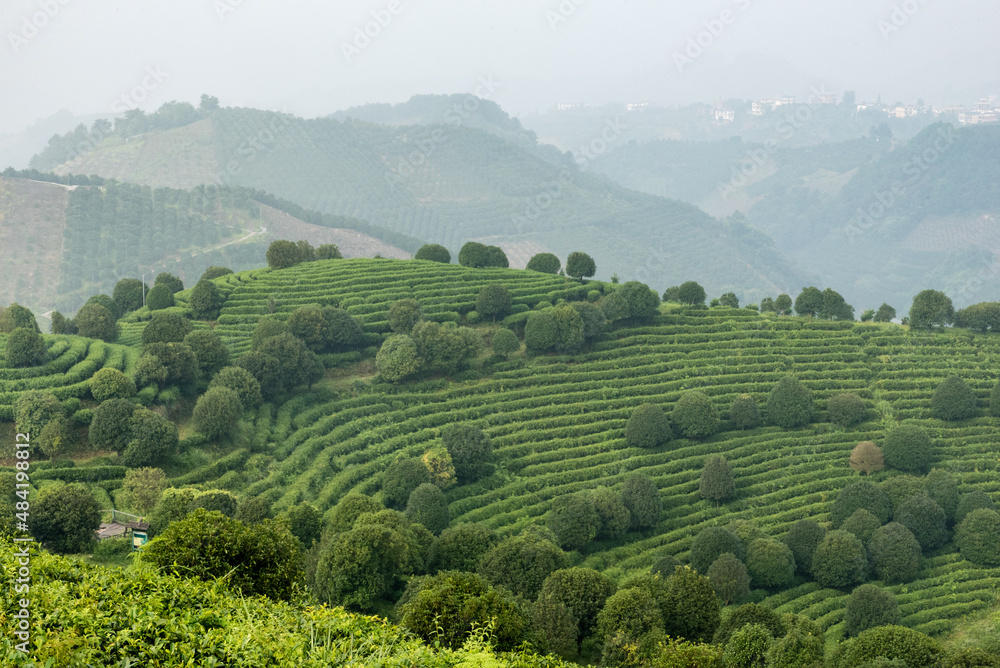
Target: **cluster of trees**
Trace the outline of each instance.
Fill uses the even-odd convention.
[[[389,318],[390,326],[394,334],[385,340],[376,356],[376,367],[381,378],[390,382],[397,382],[421,373],[454,373],[466,365],[483,351],[484,345],[481,335],[472,328],[458,326],[453,322],[438,323],[424,320],[422,310],[414,300],[400,300],[390,308]],[[502,313],[504,301],[501,288],[499,296],[489,298],[481,307],[495,308]]]
[[[13,368],[44,365],[48,360],[47,348],[34,315],[29,309],[15,302],[6,308],[0,307],[0,332],[8,334],[5,345],[4,355],[6,366]]]
[[[643,531],[657,526],[662,514],[662,504],[658,489],[650,478],[637,473],[626,478],[620,491],[603,487],[554,498],[546,518],[546,524],[560,546],[567,550],[584,551],[592,540],[610,541],[620,541],[628,531]]]
[[[287,240],[274,240],[268,247],[266,254],[267,265],[273,269],[283,269],[304,262],[333,259],[342,259],[343,257],[337,245],[333,244],[321,244],[318,248],[314,248],[308,241],[302,240],[295,242]]]

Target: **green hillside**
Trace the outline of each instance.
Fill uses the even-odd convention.
[[[804,275],[784,260],[766,237],[739,226],[731,229],[692,206],[623,189],[607,180],[546,159],[486,131],[447,123],[431,126],[390,127],[355,120],[307,119],[248,109],[219,109],[198,123],[134,136],[126,144],[120,136],[108,137],[96,148],[57,168],[58,173],[90,173],[151,186],[191,187],[191,178],[204,179],[202,172],[188,172],[184,160],[216,161],[214,182],[257,188],[321,213],[362,219],[397,232],[447,246],[455,252],[468,239],[487,240],[504,248],[514,266],[523,266],[534,253],[547,249],[561,256],[582,247],[601,250],[594,255],[601,277],[627,274],[663,288],[695,275],[714,293],[733,290],[750,299],[803,285]],[[201,126],[211,122],[211,133]]]

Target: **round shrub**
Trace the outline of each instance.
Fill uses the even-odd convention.
[[[793,376],[784,376],[770,392],[767,400],[766,409],[768,420],[774,425],[786,428],[791,428],[805,425],[811,421],[813,413],[813,405],[812,392]]]
[[[530,600],[535,600],[546,578],[553,572],[566,567],[566,554],[553,542],[539,533],[527,531],[517,536],[509,537],[499,542],[484,555],[477,570],[495,586],[502,586]]]
[[[46,361],[47,353],[44,341],[41,334],[32,328],[22,327],[15,329],[8,335],[5,346],[5,355],[6,365],[13,368],[40,365]]]
[[[750,624],[755,624],[763,627],[774,637],[780,637],[786,634],[786,627],[780,616],[773,610],[767,606],[755,603],[749,603],[730,610],[722,620],[712,639],[713,644],[725,646],[736,631]]]
[[[842,530],[835,530],[828,533],[816,548],[812,561],[812,574],[820,586],[841,589],[849,588],[864,581],[867,572],[868,560],[864,545],[855,535]]]
[[[210,439],[218,438],[230,434],[239,422],[243,412],[243,405],[238,394],[229,388],[217,386],[209,390],[197,400],[193,413],[193,419],[196,429]]]
[[[561,262],[558,257],[551,253],[538,253],[533,256],[526,265],[526,269],[554,275],[558,273],[561,267]]]
[[[420,305],[416,300],[410,299],[403,299],[393,303],[388,312],[387,318],[391,330],[397,334],[410,334],[414,326],[422,319],[423,315],[422,309]]]
[[[946,471],[934,469],[924,478],[924,488],[929,496],[945,511],[946,521],[950,524],[954,522],[959,502],[959,489],[957,481]]]
[[[199,280],[210,280],[234,273],[232,269],[226,267],[216,266],[209,266],[203,273]]]
[[[729,414],[729,419],[736,428],[744,430],[754,428],[760,424],[760,411],[756,401],[750,394],[744,394],[735,398],[730,405]]]
[[[558,342],[559,336],[558,324],[554,316],[548,311],[532,312],[525,325],[524,341],[527,348],[532,351],[541,352],[547,351],[555,347]]]
[[[845,611],[845,628],[847,636],[856,636],[866,630],[882,626],[899,624],[901,617],[897,602],[894,595],[890,592],[874,584],[863,584],[854,590],[848,599]]]
[[[429,470],[418,458],[402,458],[390,464],[383,477],[382,484],[382,498],[386,506],[392,508],[404,508],[412,492],[422,484],[431,482]]]
[[[446,528],[450,522],[450,514],[447,502],[441,489],[432,483],[427,482],[421,484],[412,491],[407,502],[406,515],[411,521],[421,524],[436,535]]]
[[[665,596],[657,597],[664,619],[664,629],[668,635],[701,642],[708,642],[719,627],[721,614],[719,601],[708,578],[687,567],[681,567],[665,580]]]
[[[911,531],[897,522],[890,522],[875,531],[868,545],[870,561],[876,577],[884,582],[891,584],[906,582],[915,578],[920,568],[921,558],[921,548]]]
[[[793,554],[789,548],[781,541],[766,538],[753,541],[747,549],[746,566],[752,582],[755,587],[774,588],[786,586],[794,576],[796,566]]]
[[[961,552],[963,558],[979,566],[995,567],[1000,565],[1000,515],[996,511],[984,508],[980,508],[971,511],[964,518],[957,528],[955,540]]]
[[[621,499],[631,515],[631,528],[639,530],[655,527],[659,522],[662,515],[662,502],[659,491],[654,482],[649,478],[639,473],[632,473],[625,479],[621,491]]]
[[[746,559],[746,549],[740,538],[726,528],[720,527],[709,527],[702,530],[695,538],[692,544],[689,558],[691,566],[699,573],[706,573],[711,565],[724,553],[731,553],[741,560]]]
[[[566,275],[574,278],[581,279],[585,277],[592,277],[596,272],[596,266],[592,257],[583,252],[576,251],[569,254],[566,264]]]
[[[826,529],[813,520],[803,519],[795,522],[790,528],[783,540],[794,556],[797,569],[800,573],[811,573],[812,559],[814,552],[827,533]]]
[[[894,519],[911,531],[923,550],[932,550],[944,544],[946,537],[946,518],[944,510],[927,495],[912,497],[903,503],[895,513]]]
[[[850,532],[856,536],[867,546],[875,531],[883,525],[872,513],[862,508],[857,510],[841,525],[840,529]]]
[[[641,405],[634,410],[625,427],[625,440],[628,447],[650,448],[660,446],[672,439],[672,433],[669,420],[660,405],[646,403]]]
[[[165,286],[170,294],[173,295],[184,289],[183,282],[179,278],[168,272],[164,272],[157,275],[154,282],[154,287],[161,285]],[[152,289],[147,296],[147,306],[152,294]]]
[[[117,369],[106,366],[93,375],[90,381],[90,388],[92,396],[99,402],[117,398],[128,399],[135,395],[136,387],[132,379]]]
[[[766,665],[770,668],[800,668],[807,666],[814,668],[823,665],[824,645],[821,634],[813,635],[795,627],[787,635],[777,640],[772,646],[768,654]]]
[[[938,665],[938,661],[943,655],[943,649],[937,641],[922,633],[905,627],[892,625],[873,628],[859,634],[844,654],[842,661],[838,663],[838,668],[860,668],[864,665],[879,665],[874,663],[866,664],[877,659],[894,660],[901,660],[905,666],[912,668],[919,667],[931,668]]]
[[[991,510],[995,510],[995,506],[989,495],[979,489],[962,496],[957,508],[954,520],[956,524],[960,523],[972,510],[983,508]]]
[[[911,497],[925,493],[923,480],[913,475],[906,474],[894,476],[884,481],[878,485],[886,494],[889,498],[893,508],[893,513],[905,501]]]
[[[738,600],[748,595],[750,591],[750,579],[747,568],[733,553],[724,553],[708,568],[707,575],[716,593],[725,606],[733,601]]]
[[[209,320],[216,318],[224,300],[215,283],[209,280],[202,279],[195,285],[190,294],[188,303],[191,311],[195,318]]]
[[[209,387],[223,387],[233,390],[239,398],[245,410],[249,410],[259,407],[263,402],[259,383],[250,372],[241,367],[229,366],[221,369],[213,378]]]
[[[831,520],[834,527],[838,527],[858,509],[865,509],[873,514],[881,524],[888,521],[892,512],[891,503],[885,493],[876,485],[866,480],[858,480],[848,484],[838,494],[831,509]]]
[[[100,339],[107,342],[114,342],[118,337],[120,329],[113,314],[106,308],[97,303],[87,303],[77,313],[75,320],[78,328],[78,334],[84,337]]]
[[[760,668],[764,666],[766,658],[774,639],[770,632],[762,626],[755,624],[749,624],[734,633],[725,646],[723,653],[723,662],[726,668]]]
[[[843,428],[856,424],[865,420],[868,413],[867,407],[862,399],[854,393],[843,393],[831,397],[827,403],[827,409],[829,421]]]
[[[597,617],[597,629],[599,638],[610,638],[620,633],[631,639],[639,639],[650,631],[663,625],[660,609],[653,597],[646,589],[639,587],[631,587],[617,592],[609,597]]]
[[[600,540],[620,540],[629,529],[631,522],[631,516],[620,495],[608,487],[599,487],[590,493],[596,511],[600,520],[596,538]]]
[[[560,496],[553,499],[551,509],[546,519],[546,524],[556,537],[558,544],[564,549],[582,551],[595,537],[600,526],[600,518],[597,512],[592,498],[585,494],[573,494]]]
[[[417,252],[414,257],[418,260],[424,260],[448,264],[451,262],[450,252],[444,246],[437,244],[424,244]]]
[[[680,399],[674,407],[671,413],[672,422],[678,429],[681,434],[688,438],[704,438],[717,432],[719,424],[719,416],[713,403],[707,395],[699,391],[688,391]]]
[[[512,305],[512,297],[510,291],[503,285],[494,283],[483,286],[478,293],[476,304],[476,309],[480,316],[486,318],[491,318],[495,322],[498,317],[502,318],[510,313]]]
[[[507,357],[512,354],[519,351],[521,346],[520,341],[515,333],[507,329],[499,329],[493,336],[492,343],[492,347],[495,354]]]
[[[485,554],[498,542],[497,533],[483,523],[461,523],[453,527],[444,529],[434,542],[429,555],[429,572],[433,573],[438,571],[451,570],[474,572]]]
[[[577,621],[578,635],[574,640],[579,641],[593,633],[596,629],[598,616],[616,589],[614,583],[603,574],[592,569],[579,567],[555,571],[543,583],[539,601],[544,597],[549,597],[564,605]]]
[[[975,394],[962,379],[957,376],[950,376],[936,388],[931,401],[931,407],[933,416],[943,420],[961,420],[975,416],[978,411],[978,400]]]
[[[731,467],[728,461],[722,455],[712,455],[706,461],[699,480],[699,493],[702,498],[713,500],[717,502],[731,498],[735,493],[735,484]]]
[[[447,426],[442,432],[442,439],[447,450],[451,457],[458,479],[462,482],[474,482],[480,478],[491,474],[493,469],[492,465],[493,447],[489,437],[478,428],[472,425],[456,424]]]
[[[147,296],[146,306],[151,311],[155,311],[171,307],[175,305],[174,294],[166,284],[156,284],[149,292]]]
[[[191,332],[184,337],[183,343],[189,347],[194,355],[203,378],[210,378],[229,363],[229,351],[218,335],[213,331],[205,329],[199,329]]]
[[[379,349],[376,358],[376,368],[381,378],[389,382],[397,382],[414,374],[421,368],[421,362],[416,345],[411,337],[407,335],[395,335],[387,339]]]
[[[893,468],[909,472],[924,473],[929,469],[932,456],[932,443],[929,435],[923,428],[913,425],[901,425],[888,432],[882,448],[886,464]]]
[[[187,319],[175,313],[165,312],[159,312],[154,314],[142,331],[141,339],[144,346],[149,344],[161,342],[181,342],[193,329],[192,323]]]

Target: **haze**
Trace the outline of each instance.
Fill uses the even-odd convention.
[[[697,3],[659,0],[483,0],[462,2],[387,0],[341,3],[192,0],[84,3],[71,0],[16,0],[6,3],[0,22],[4,37],[0,52],[0,134],[15,132],[64,108],[75,114],[110,114],[132,105],[150,112],[169,99],[196,102],[202,92],[218,96],[224,106],[248,105],[314,116],[369,102],[400,102],[415,94],[473,92],[481,76],[500,83],[491,97],[516,116],[544,110],[559,102],[607,103],[646,99],[660,104],[805,94],[811,86],[824,85],[837,94],[852,88],[860,99],[907,100],[942,104],[968,102],[1000,90],[996,33],[1000,27],[1000,11],[994,0],[970,0],[960,3],[922,1],[723,0]],[[345,48],[375,12],[392,18],[365,47],[345,55]],[[676,57],[725,11],[728,24],[714,23],[716,35],[702,34],[703,52],[679,68]]]

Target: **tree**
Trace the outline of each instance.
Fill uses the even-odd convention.
[[[746,566],[752,582],[755,587],[769,588],[778,588],[786,586],[794,576],[796,566],[793,554],[789,548],[782,542],[774,539],[762,538],[752,542],[747,548]]]
[[[774,639],[770,632],[765,628],[756,624],[749,624],[735,632],[725,646],[723,653],[723,664],[729,668],[763,668]]]
[[[50,332],[57,335],[64,334],[72,334],[76,332],[75,327],[71,327],[71,323],[60,311],[52,311],[50,318],[51,323],[50,328]]]
[[[385,509],[383,505],[376,500],[366,495],[355,492],[350,492],[343,497],[334,508],[327,523],[327,529],[333,533],[342,533],[354,528],[355,523],[360,516],[369,513],[373,514]]]
[[[706,293],[703,287],[695,281],[688,281],[679,285],[677,296],[680,302],[692,306],[704,306],[706,298]]]
[[[170,273],[164,272],[157,275],[154,281],[154,287],[162,285],[166,288],[171,295],[173,295],[183,290],[183,282],[177,277]],[[149,295],[147,295],[147,303],[149,300]]]
[[[871,441],[861,441],[852,449],[849,460],[849,464],[852,470],[869,475],[873,472],[877,472],[884,469],[884,460],[882,450]]]
[[[494,586],[501,586],[530,600],[535,600],[546,578],[553,572],[566,567],[566,555],[555,543],[535,533],[525,532],[519,535],[506,538],[491,548],[484,556],[477,571]]]
[[[748,595],[750,591],[750,580],[747,568],[733,553],[724,553],[717,558],[708,569],[707,574],[714,590],[725,606]]]
[[[154,343],[169,342],[181,342],[194,329],[191,321],[174,313],[166,312],[156,312],[143,329],[141,339],[144,346]]]
[[[672,422],[677,427],[681,434],[688,438],[702,438],[712,435],[718,430],[719,422],[718,412],[710,398],[702,392],[694,390],[689,390],[683,395],[674,407],[671,413]]]
[[[18,432],[31,435],[40,435],[45,426],[53,421],[64,417],[64,410],[57,397],[50,392],[43,392],[36,390],[30,390],[22,393],[15,402],[14,411],[14,420]]]
[[[892,505],[886,494],[877,486],[866,480],[855,480],[844,487],[838,494],[831,509],[831,520],[834,527],[838,527],[858,509],[865,509],[872,513],[879,520],[880,524],[888,521],[892,511]]]
[[[812,420],[813,406],[812,391],[806,387],[794,376],[785,376],[773,387],[769,394],[766,406],[767,417],[772,424],[786,428],[791,428],[806,425]]]
[[[981,490],[976,490],[962,496],[955,512],[954,520],[955,524],[959,524],[972,510],[983,508],[991,510],[996,510],[995,506],[989,495]]]
[[[537,253],[530,259],[526,266],[526,270],[530,270],[553,275],[558,274],[561,268],[561,262],[558,257],[551,253]]]
[[[150,311],[156,311],[175,306],[175,301],[174,296],[167,285],[164,284],[154,285],[148,294],[146,305]]]
[[[189,297],[189,306],[195,318],[205,320],[213,320],[218,316],[218,312],[224,301],[215,283],[209,280],[201,279],[192,290]]]
[[[596,537],[601,540],[617,540],[623,537],[630,527],[631,521],[631,516],[620,495],[609,488],[601,486],[590,493],[599,519],[599,526]]]
[[[651,479],[639,473],[632,473],[625,479],[621,491],[622,501],[629,511],[631,519],[631,528],[639,530],[655,527],[659,522],[662,514],[662,503],[658,489]]]
[[[760,423],[760,412],[756,401],[750,394],[743,394],[735,397],[730,406],[729,413],[729,421],[737,428],[743,430],[755,428]]]
[[[442,439],[452,459],[458,479],[462,482],[472,482],[492,473],[492,463],[493,448],[489,437],[476,426],[463,424],[453,424],[445,428],[442,432]]]
[[[561,305],[548,310],[555,322],[557,334],[555,347],[557,351],[565,354],[578,352],[584,345],[584,325],[583,320],[578,311],[569,305]]]
[[[142,408],[137,408],[130,417],[130,439],[122,455],[122,464],[131,467],[140,467],[159,462],[177,449],[179,439],[176,425],[158,413]]]
[[[429,555],[428,568],[429,573],[448,570],[474,572],[485,554],[498,542],[497,533],[483,523],[461,523],[455,526],[444,529],[434,542]]]
[[[225,577],[230,585],[244,596],[263,595],[279,600],[290,600],[296,584],[303,578],[299,563],[299,542],[285,526],[266,520],[259,525],[247,526],[218,512],[201,508],[195,510],[185,518],[172,523],[156,538],[144,547],[140,559],[168,573],[207,580]]]
[[[600,518],[596,511],[593,499],[587,494],[574,494],[560,496],[553,499],[551,508],[547,516],[546,523],[548,527],[555,534],[558,543],[563,549],[581,551],[594,539],[600,526]]]
[[[469,241],[461,249],[458,256],[459,264],[466,267],[476,268],[495,267],[508,267],[509,264],[506,256],[500,248],[495,246],[489,246],[476,242]]]
[[[114,367],[105,367],[96,372],[90,379],[90,392],[98,402],[103,402],[109,399],[119,398],[128,399],[135,395],[137,389],[132,379]]]
[[[457,483],[454,465],[451,456],[442,444],[433,446],[421,456],[421,461],[428,471],[432,482],[443,489],[447,489]]]
[[[388,338],[380,348],[376,356],[376,368],[380,376],[388,382],[397,382],[416,373],[420,368],[420,360],[416,346],[409,335],[395,335]]]
[[[889,498],[893,508],[893,513],[906,500],[915,495],[923,494],[925,491],[922,479],[912,475],[904,474],[891,477],[879,484],[879,486],[886,494]]]
[[[139,279],[129,278],[125,278],[119,280],[114,287],[112,294],[112,298],[117,305],[121,314],[125,314],[129,312],[137,310],[143,306],[149,290],[148,286]]]
[[[219,100],[217,97],[206,94],[201,94],[199,105],[199,110],[205,112],[213,111],[219,108]]]
[[[957,376],[950,376],[936,388],[931,401],[932,414],[936,417],[943,420],[960,420],[973,417],[978,413],[978,400],[975,394],[962,379]]]
[[[862,312],[860,317],[860,321],[864,323],[870,322],[874,319],[876,312],[872,309],[867,309]]]
[[[979,566],[994,567],[1000,565],[1000,515],[994,510],[983,508],[970,511],[958,526],[955,539],[963,558]]]
[[[856,636],[869,629],[882,626],[899,624],[901,619],[900,612],[895,597],[891,592],[873,584],[863,584],[855,589],[848,599],[845,612],[845,630],[847,636]]]
[[[286,514],[290,530],[294,536],[299,539],[301,545],[305,550],[310,548],[321,538],[322,524],[322,515],[316,507],[306,501],[290,508]]]
[[[234,494],[226,490],[208,490],[208,491],[197,493],[188,506],[188,512],[192,512],[198,509],[219,512],[225,516],[230,518],[234,517],[238,508],[239,501]]]
[[[237,392],[225,387],[217,386],[210,389],[198,399],[193,412],[193,419],[196,429],[210,439],[216,439],[231,434],[236,427],[243,413],[243,404]]]
[[[64,417],[59,417],[47,423],[38,435],[31,442],[40,449],[43,454],[51,459],[55,459],[65,453],[73,436],[71,423]]]
[[[601,308],[589,302],[572,302],[569,306],[579,314],[583,325],[583,333],[584,339],[589,340],[598,336],[604,332],[607,320],[605,315]]]
[[[609,597],[597,617],[597,630],[599,638],[609,639],[617,634],[621,634],[630,639],[637,640],[652,630],[663,626],[663,620],[659,607],[653,597],[646,589],[639,587],[622,589]]]
[[[495,323],[497,317],[503,317],[509,314],[512,307],[512,298],[509,290],[504,285],[494,283],[483,286],[478,293],[476,304],[476,309],[482,317],[491,317]]]
[[[867,555],[863,543],[854,535],[844,530],[835,530],[828,533],[818,545],[812,557],[812,573],[818,584],[824,587],[843,589],[852,587],[864,581],[867,575],[868,563]]]
[[[767,664],[768,668],[799,668],[806,666],[817,668],[823,665],[824,651],[824,645],[820,635],[813,635],[795,627],[785,636],[777,639],[768,651]]]
[[[89,429],[89,439],[94,448],[100,450],[112,450],[120,454],[124,452],[131,439],[131,417],[137,406],[127,399],[110,399],[100,404],[94,411],[94,416]]]
[[[787,315],[791,313],[793,307],[793,303],[790,296],[786,294],[780,294],[775,300],[774,304],[776,313],[780,316]]]
[[[209,389],[217,387],[227,388],[234,391],[239,398],[244,410],[249,410],[259,407],[263,402],[258,381],[244,368],[232,366],[227,366],[218,371],[209,385]]]
[[[415,259],[420,260],[424,260],[448,264],[452,261],[449,251],[443,246],[436,244],[425,244],[419,249],[415,255]]]
[[[326,322],[327,328],[326,347],[334,352],[342,352],[356,348],[363,342],[363,330],[360,322],[344,309],[327,307],[321,311]]]
[[[867,547],[876,530],[882,526],[881,522],[870,512],[863,508],[859,508],[841,524],[840,529],[853,534],[861,540],[863,544]]]
[[[47,358],[45,343],[40,333],[33,329],[25,327],[20,327],[13,330],[7,338],[5,346],[5,358],[7,366],[12,368],[33,366],[44,364]]]
[[[27,308],[15,302],[5,309],[0,308],[0,332],[10,333],[19,328],[26,328],[37,332],[41,332],[33,313]]]
[[[521,346],[520,341],[515,333],[507,329],[500,329],[493,335],[492,346],[494,354],[503,356],[507,359],[513,353],[518,352]]]
[[[957,481],[947,471],[935,469],[928,474],[924,481],[924,488],[926,492],[944,511],[949,526],[955,521],[959,500],[959,489]]]
[[[915,578],[920,569],[921,555],[921,547],[909,529],[897,522],[890,522],[876,530],[870,539],[868,547],[871,564],[877,578],[889,584],[906,582]]]
[[[664,444],[672,439],[672,432],[668,418],[660,406],[655,404],[643,403],[635,409],[626,424],[625,431],[625,442],[628,447],[653,448]]]
[[[157,358],[166,370],[165,383],[178,386],[184,393],[193,393],[199,372],[197,361],[192,350],[185,343],[169,342],[164,342],[148,344],[144,349],[143,356],[151,356]]]
[[[720,296],[718,300],[720,305],[731,308],[739,308],[739,300],[736,295],[732,292],[727,292]]]
[[[276,362],[277,375],[274,381],[276,392],[284,392],[303,384],[310,385],[323,377],[324,368],[315,355],[302,340],[288,333],[264,339],[258,351],[263,355],[273,357]],[[266,383],[258,377],[262,390],[265,394]],[[238,362],[241,366],[246,356]]]
[[[99,339],[108,342],[114,342],[118,337],[120,329],[113,315],[104,307],[95,303],[86,304],[78,311],[75,319],[80,336]]]
[[[300,261],[300,252],[298,247],[294,242],[286,240],[274,240],[269,246],[266,252],[266,260],[269,267],[274,270],[291,267]]]
[[[909,529],[920,544],[923,550],[931,550],[944,544],[946,537],[946,516],[944,510],[926,494],[912,497],[901,504],[895,513],[894,520]]]
[[[410,494],[406,506],[406,515],[411,521],[421,524],[436,535],[446,528],[450,522],[450,516],[448,504],[441,489],[432,483],[426,482],[416,487]]]
[[[393,303],[388,312],[388,322],[391,330],[396,334],[408,334],[412,331],[413,327],[423,319],[423,314],[421,306],[416,300],[410,299],[403,299]]]
[[[317,352],[321,351],[326,347],[329,334],[329,327],[320,307],[315,305],[297,308],[290,314],[286,323],[287,332],[299,338],[312,350]]]
[[[796,313],[799,315],[817,316],[823,307],[823,294],[817,287],[804,287],[796,299],[794,306]]]
[[[596,272],[596,265],[592,257],[585,253],[577,251],[569,254],[566,263],[566,275],[581,280],[586,277],[592,277]]]
[[[731,553],[742,561],[746,558],[746,549],[742,541],[735,533],[723,527],[714,526],[706,528],[699,532],[692,544],[689,559],[692,568],[701,573],[707,573],[709,568],[722,554]]]
[[[88,299],[85,305],[93,303],[101,305],[109,311],[115,320],[118,320],[123,314],[119,306],[110,296],[103,294],[97,294],[99,295],[94,295]]]
[[[827,409],[829,421],[843,428],[862,422],[867,418],[868,410],[863,400],[854,393],[841,393],[830,398],[827,403]]]
[[[846,647],[838,667],[849,668],[860,668],[864,666],[878,666],[876,659],[887,661],[899,660],[903,663],[882,663],[887,667],[900,665],[912,667],[933,667],[938,665],[938,661],[943,655],[943,650],[939,642],[918,631],[900,626],[890,625],[877,627],[860,633],[850,646]]]
[[[708,578],[687,567],[677,567],[672,575],[666,579],[666,596],[659,602],[667,635],[705,642],[711,639],[719,626],[721,614],[719,602]]]
[[[88,551],[95,539],[94,534],[101,524],[100,507],[91,492],[81,484],[68,484],[60,486],[47,488],[39,492],[31,504],[30,527],[33,537],[46,548],[58,553],[76,553]]]
[[[287,323],[272,316],[260,318],[254,329],[251,342],[251,350],[255,351],[259,350],[266,340],[268,339],[288,332]]]
[[[748,625],[754,624],[763,627],[774,637],[780,637],[786,634],[786,626],[781,617],[773,610],[767,606],[751,602],[730,610],[726,616],[722,619],[712,639],[713,644],[725,646],[729,641],[735,632]]]
[[[127,471],[124,479],[119,497],[120,501],[130,508],[138,511],[143,514],[149,513],[155,507],[167,485],[167,480],[163,471],[158,468],[145,467]]]
[[[422,484],[431,482],[430,474],[427,468],[418,458],[401,458],[392,463],[385,472],[382,482],[382,498],[387,507],[396,508],[404,508],[412,492]]]
[[[892,321],[896,316],[896,310],[888,304],[883,303],[876,312],[873,319],[874,322],[887,323]]]
[[[941,326],[951,323],[954,317],[954,309],[951,299],[938,290],[927,289],[922,291],[915,296],[909,312],[909,323],[911,327],[918,328]]]
[[[822,293],[822,305],[818,313],[819,318],[834,320],[845,320],[852,321],[854,318],[854,308],[846,303],[843,297],[838,293],[830,288],[826,288]]]
[[[466,327],[458,327],[440,324],[436,322],[422,322],[415,326],[410,336],[416,346],[422,370],[435,371],[448,374],[456,372],[482,351],[484,345],[481,335],[473,329]]]
[[[317,247],[315,255],[317,260],[324,260],[343,259],[342,253],[336,244],[322,244]]]
[[[481,576],[471,573],[448,571],[436,575],[414,579],[408,586],[396,609],[401,625],[428,643],[438,643],[450,649],[459,649],[476,630],[492,622],[493,637],[497,650],[508,651],[515,649],[529,635],[531,620],[528,610],[507,591],[492,587]]]
[[[735,484],[731,467],[725,456],[715,455],[707,458],[700,477],[699,488],[699,493],[702,498],[714,500],[717,506],[719,502],[732,498],[735,494]]]
[[[559,335],[558,324],[553,314],[548,311],[531,312],[525,325],[524,336],[524,341],[528,350],[539,352],[544,352],[553,348],[558,342]]]
[[[573,639],[578,648],[584,640],[597,630],[597,619],[609,599],[614,593],[616,588],[613,582],[605,575],[592,569],[576,567],[558,570],[547,577],[542,586],[538,600],[548,599],[563,604],[576,621],[577,634]]]
[[[933,446],[929,435],[921,426],[903,424],[890,430],[886,436],[882,449],[886,464],[891,467],[900,470],[918,473],[924,472],[930,467]]]
[[[533,620],[534,628],[539,645],[536,651],[568,657],[574,654],[578,649],[577,639],[579,635],[579,627],[576,618],[565,605],[554,597],[540,594],[533,607]]]
[[[641,320],[649,320],[657,314],[660,303],[659,295],[645,284],[637,281],[629,281],[624,284],[613,294],[619,295],[624,299],[626,307],[626,318]]]
[[[202,378],[211,378],[219,371],[229,363],[229,351],[218,335],[214,331],[206,329],[197,329],[184,336],[183,343],[189,347],[195,356],[200,374]]]
[[[782,539],[794,555],[797,571],[804,574],[811,573],[812,561],[815,550],[826,535],[826,529],[813,520],[809,519],[802,519],[795,522]]]

